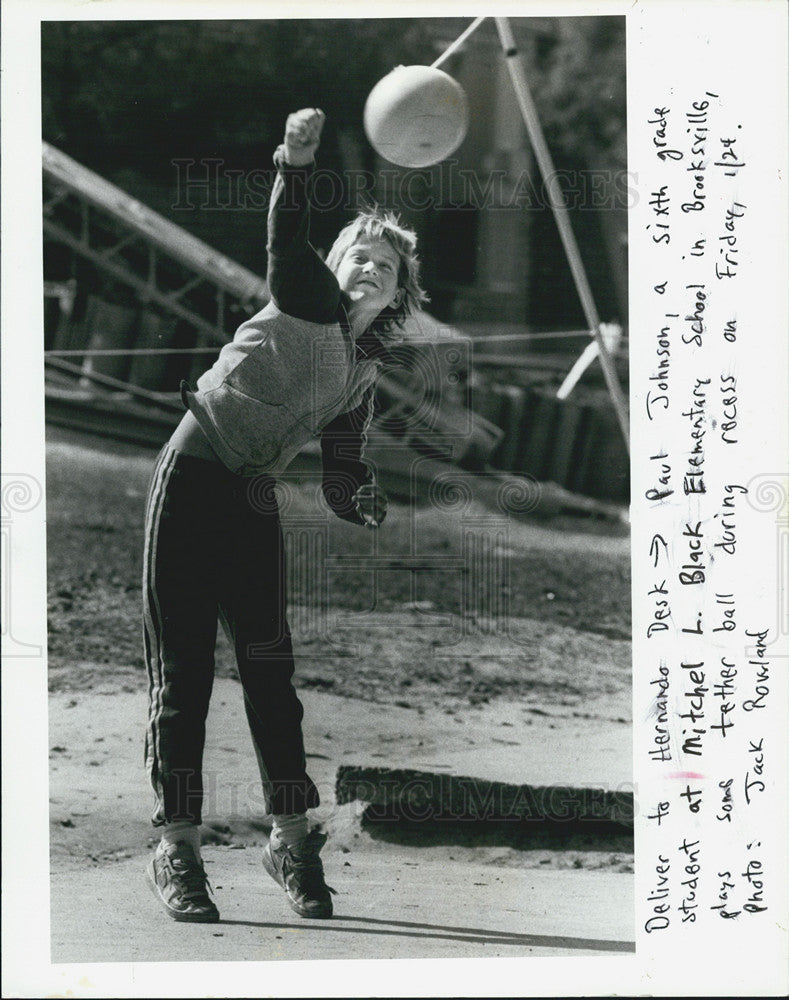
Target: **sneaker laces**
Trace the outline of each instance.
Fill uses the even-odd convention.
[[[206,886],[213,896],[214,891],[204,869],[199,863],[191,862],[184,858],[177,856],[169,859],[173,881],[177,881],[182,890],[182,894],[185,899],[194,899],[206,895]]]
[[[293,859],[290,866],[292,874],[297,878],[300,889],[308,896],[316,897],[327,891],[336,895],[336,890],[325,882],[322,864],[318,858],[306,861]]]
[[[300,887],[306,894],[313,897],[327,891],[335,895],[337,894],[336,890],[325,883],[324,873],[319,851],[322,844],[308,836],[306,841],[297,852],[291,849],[287,852],[290,870],[297,879]]]

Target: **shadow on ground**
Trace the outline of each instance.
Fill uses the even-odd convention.
[[[382,935],[398,937],[413,937],[421,939],[454,940],[473,943],[548,948],[552,947],[571,950],[632,953],[636,950],[634,942],[603,940],[553,935],[520,934],[515,932],[372,918],[345,916],[336,913],[332,921],[304,922],[289,924],[226,919],[220,920],[220,924],[302,932],[306,929],[331,933]],[[352,923],[358,926],[345,926]]]

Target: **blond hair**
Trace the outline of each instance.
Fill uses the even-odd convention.
[[[334,274],[340,263],[350,247],[364,240],[386,240],[397,254],[400,262],[398,277],[398,287],[403,289],[404,295],[398,306],[384,309],[374,320],[369,329],[388,342],[394,343],[402,339],[398,334],[408,316],[430,299],[420,284],[420,262],[416,252],[417,237],[413,231],[403,226],[395,213],[373,208],[359,213],[356,218],[340,231],[326,258],[326,264]]]

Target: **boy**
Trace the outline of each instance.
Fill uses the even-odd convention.
[[[181,383],[187,413],[158,458],[148,495],[143,589],[145,655],[149,680],[149,711],[145,757],[156,800],[153,822],[163,836],[146,873],[167,914],[179,921],[216,922],[220,915],[209,896],[200,854],[203,743],[212,684],[217,623],[220,619],[233,643],[267,808],[273,819],[272,835],[262,857],[265,869],[284,889],[290,904],[301,916],[325,918],[333,914],[319,853],[327,837],[318,829],[308,830],[307,810],[320,804],[317,789],[307,774],[301,724],[303,709],[291,682],[294,673],[291,639],[286,618],[284,551],[273,477],[282,472],[310,437],[321,434],[324,498],[341,518],[376,529],[385,515],[387,501],[362,457],[378,371],[406,316],[427,297],[420,286],[415,236],[390,215],[363,213],[342,230],[324,263],[309,244],[310,180],[325,115],[317,109],[305,109],[288,116],[283,143],[273,157],[278,171],[269,206],[267,279],[272,302],[242,325],[194,390]]]

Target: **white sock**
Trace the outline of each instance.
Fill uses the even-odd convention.
[[[167,824],[161,827],[161,836],[160,847],[163,849],[174,844],[186,842],[192,847],[198,860],[201,861],[199,826],[187,821],[180,821]]]
[[[274,814],[271,838],[271,845],[275,848],[283,844],[290,848],[306,837],[308,832],[308,826],[306,813],[298,814]]]

